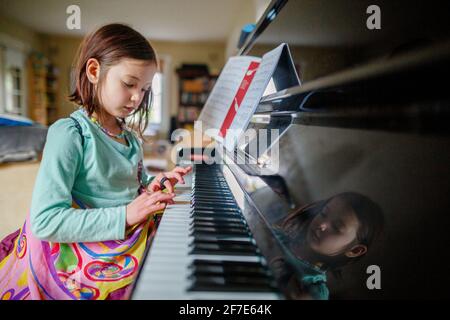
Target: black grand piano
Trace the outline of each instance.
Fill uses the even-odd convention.
[[[448,89],[450,70],[450,23],[448,19],[449,6],[446,2],[368,1],[297,1],[273,0],[239,50],[240,55],[260,56],[283,42],[288,43],[302,84],[294,87],[286,86],[286,74],[279,72],[273,75],[274,89],[262,98],[248,128],[256,129],[278,129],[277,144],[257,150],[257,156],[251,155],[246,144],[237,145],[233,152],[221,148],[203,150],[216,159],[224,160],[213,164],[197,163],[187,186],[179,186],[176,204],[167,207],[134,284],[132,299],[426,299],[448,297],[450,249],[450,93]],[[369,14],[366,10],[372,4],[378,5],[381,13],[381,29],[369,29],[366,24]],[[179,165],[190,163],[190,149],[179,152]]]

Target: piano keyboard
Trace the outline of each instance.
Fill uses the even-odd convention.
[[[175,204],[167,206],[161,220],[151,247],[137,279],[131,299],[277,299],[281,298],[269,269],[255,242],[244,218],[218,165],[196,165],[191,176],[185,177],[186,184],[176,189]]]

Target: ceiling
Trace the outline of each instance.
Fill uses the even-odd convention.
[[[114,22],[126,23],[136,29],[147,37],[156,40],[179,41],[225,41],[232,31],[237,18],[242,14],[243,10],[252,10],[255,17],[257,12],[261,12],[261,5],[267,5],[268,1],[260,0],[129,0],[97,0],[93,1],[81,0],[0,0],[0,10],[3,16],[10,17],[35,30],[43,33],[73,35],[83,35],[89,31],[103,24]],[[69,30],[66,26],[66,21],[70,14],[66,13],[67,6],[77,4],[81,11],[81,30]]]

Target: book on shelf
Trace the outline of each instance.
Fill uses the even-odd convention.
[[[183,106],[185,107],[180,107],[178,115],[178,121],[181,123],[193,122],[198,119],[198,118],[200,114],[200,109],[196,106]]]

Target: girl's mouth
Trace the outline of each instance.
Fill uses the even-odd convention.
[[[124,107],[130,114],[133,110],[134,112],[134,108],[127,107]]]

